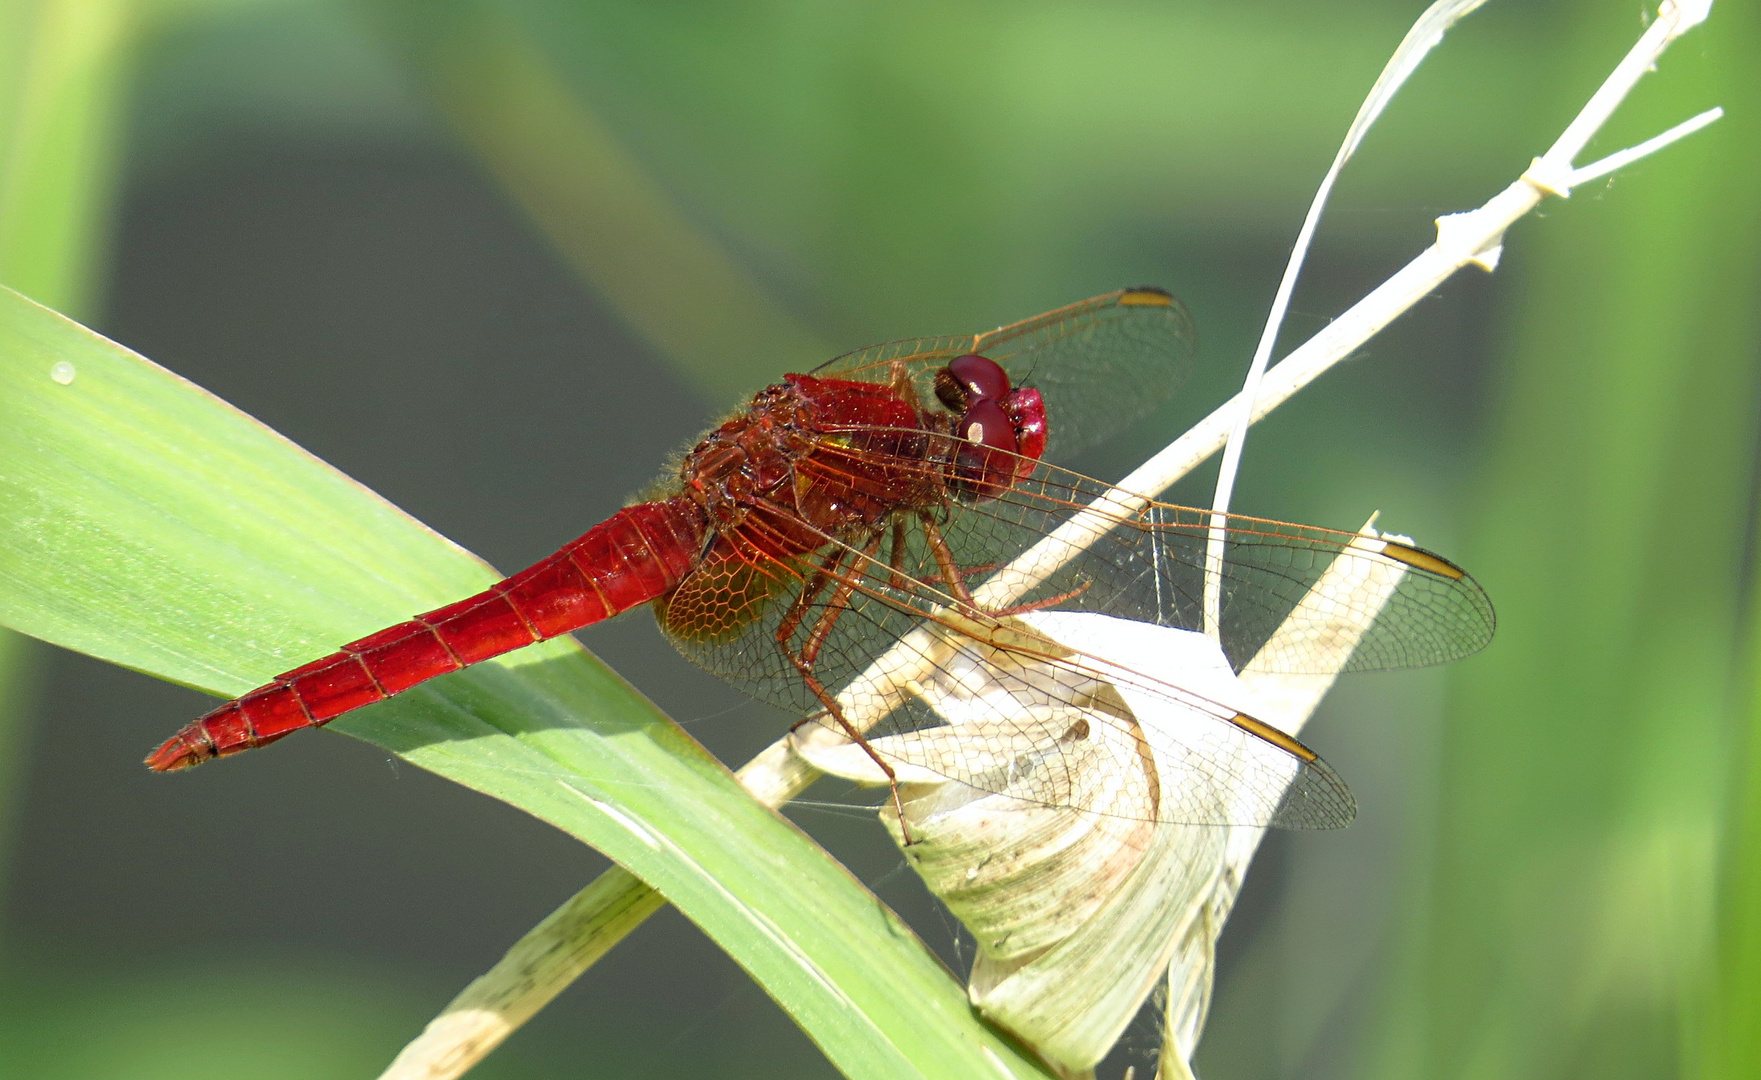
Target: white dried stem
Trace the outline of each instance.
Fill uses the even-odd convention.
[[[1547,179],[1571,176],[1573,162],[1612,115],[1639,80],[1652,70],[1660,56],[1678,36],[1707,20],[1713,0],[1664,0],[1654,21],[1616,67],[1554,144],[1525,175],[1537,174]],[[1549,183],[1543,190],[1547,193],[1569,194],[1570,180],[1563,187]]]
[[[1205,560],[1205,579],[1202,608],[1204,633],[1220,641],[1221,584],[1228,510],[1259,388],[1298,279],[1324,209],[1339,175],[1393,97],[1454,24],[1481,6],[1486,0],[1437,0],[1424,11],[1395,50],[1357,112],[1332,163],[1316,191],[1293,246],[1239,396],[1242,401],[1222,457],[1215,486]]]
[[[1118,486],[989,579],[977,594],[982,603],[1005,607],[1082,552],[1123,516],[1133,514],[1224,446],[1242,408],[1257,422],[1352,352],[1465,265],[1494,269],[1505,231],[1549,194],[1566,195],[1577,178],[1570,163],[1672,40],[1707,17],[1710,0],[1665,3],[1655,23],[1553,147],[1517,181],[1476,210],[1438,219],[1438,241],[1266,373],[1256,395],[1238,394],[1119,482]],[[449,1080],[462,1075],[641,920],[615,926],[595,925],[589,945],[579,948],[556,938],[556,931],[571,924],[564,914],[591,892],[606,907],[634,911],[649,888],[618,870],[609,871],[541,924],[454,1001],[401,1054],[380,1080]],[[737,771],[741,784],[768,806],[779,806],[802,793],[819,775],[791,753],[784,738]],[[924,642],[915,633],[875,662],[855,683],[869,691],[897,686],[921,671]],[[854,723],[865,727],[881,718],[852,709],[861,695],[846,691],[839,696]],[[1624,153],[1623,165],[1667,144],[1660,136]],[[1702,116],[1699,127],[1717,117]]]
[[[438,1080],[460,1076],[490,1052],[645,919],[663,906],[665,899],[620,867],[614,867],[566,902],[521,939],[489,972],[470,983],[392,1062],[380,1080]]]
[[[1669,129],[1663,133],[1633,147],[1617,152],[1589,165],[1578,167],[1572,171],[1568,182],[1574,188],[1612,173],[1623,167],[1707,126],[1724,115],[1723,108],[1715,107]]]

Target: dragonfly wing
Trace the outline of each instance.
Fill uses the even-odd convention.
[[[1174,395],[1190,375],[1198,338],[1190,315],[1179,301],[1162,290],[1144,287],[1115,291],[982,334],[909,339],[881,344],[838,357],[812,372],[818,376],[887,382],[896,363],[907,366],[922,401],[933,401],[933,375],[952,358],[965,353],[983,354],[1004,367],[1014,385],[1037,388],[1043,395],[1051,421],[1047,456],[1064,457],[1102,441]]]
[[[1057,613],[990,621],[945,618],[933,623],[904,687],[843,696],[851,711],[886,714],[868,733],[869,744],[904,782],[923,783],[927,773],[1022,803],[1177,824],[1329,828],[1350,823],[1356,807],[1346,786],[1328,765],[1303,746],[1242,712],[1253,706],[1215,645],[1201,635],[1092,615]],[[797,733],[797,748],[808,760],[840,775],[876,783],[881,775],[831,723]]]
[[[677,646],[694,660],[765,701],[823,716],[827,699],[898,762],[1012,798],[1067,806],[1099,770],[1116,769],[1122,745],[1157,763],[1156,819],[1180,823],[1327,827],[1348,822],[1355,811],[1347,788],[1323,760],[1253,716],[1257,706],[1231,687],[1234,673],[1252,660],[1257,671],[1332,673],[1309,659],[1327,652],[1301,646],[1304,636],[1345,635],[1355,644],[1350,669],[1436,663],[1473,652],[1492,634],[1492,610],[1479,586],[1451,563],[1410,546],[1348,533],[1236,516],[1227,524],[1222,645],[1209,668],[1151,652],[1120,661],[1121,647],[1096,648],[1042,622],[1049,617],[1108,617],[1137,626],[1141,640],[1164,646],[1174,639],[1141,633],[1158,628],[1198,640],[1208,512],[1138,499],[1117,501],[1081,549],[1024,582],[1009,563],[1065,528],[1108,488],[1078,474],[1040,464],[1028,481],[994,499],[895,517],[867,537],[826,536],[818,553],[755,587],[698,589],[752,600],[731,632],[692,635],[670,625]],[[800,465],[810,486],[814,469],[840,470],[836,452]],[[957,602],[955,577],[975,594],[981,610]],[[961,735],[915,733],[943,726],[963,727]],[[783,519],[782,507],[749,520]],[[1357,573],[1328,572],[1342,563]]]
[[[1160,784],[1158,820],[1172,823],[1328,828],[1347,825],[1355,815],[1355,804],[1346,785],[1326,763],[1299,742],[1256,717],[1261,703],[1239,680],[1215,641],[1202,634],[1094,614],[1058,611],[1026,613],[1017,619],[1072,652],[1060,665],[1104,684],[1125,704],[1156,767]]]
[[[813,641],[813,677],[832,691],[850,680],[911,632],[934,602],[925,598],[935,590],[912,579],[906,588],[893,588],[891,569],[880,572],[860,551],[828,535],[823,548],[812,556],[785,564],[766,564],[747,573],[732,569],[726,576],[764,581],[763,590],[729,590],[713,578],[700,588],[687,578],[661,615],[661,629],[685,656],[752,696],[803,716],[824,706],[791,658],[807,654]],[[734,595],[743,603],[737,620],[717,614]],[[840,587],[853,582],[850,595],[840,598]],[[700,626],[715,626],[716,633],[696,632]],[[796,518],[798,529],[812,528]]]
[[[1403,542],[1232,514],[1227,519],[1222,580],[1221,640],[1226,654],[1239,671],[1307,599],[1310,608],[1297,616],[1320,634],[1343,624],[1359,635],[1346,670],[1373,670],[1424,666],[1459,659],[1486,646],[1496,624],[1489,597],[1467,573],[1440,556]],[[1112,500],[1113,512],[1093,517],[1101,534],[1028,589],[1000,589],[1008,604],[1043,602],[1068,593],[1059,608],[1108,614],[1164,626],[1201,630],[1209,511],[1134,498]],[[1045,538],[1112,491],[1106,484],[1042,463],[1029,479],[996,499],[957,509],[944,527],[950,546],[976,563],[999,560],[996,553],[1058,546]],[[1259,667],[1278,674],[1329,673],[1308,665],[1315,651],[1291,647],[1259,658]],[[1336,563],[1357,568],[1358,573],[1322,577]],[[1386,599],[1372,583],[1382,581],[1392,584]]]

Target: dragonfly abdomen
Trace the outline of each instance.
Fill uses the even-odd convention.
[[[267,744],[303,728],[319,726],[358,707],[377,702],[429,679],[610,617],[668,593],[699,560],[707,525],[702,510],[688,499],[678,498],[627,507],[549,557],[478,594],[344,645],[339,651],[288,672],[190,723],[145,759],[150,768],[167,772]]]

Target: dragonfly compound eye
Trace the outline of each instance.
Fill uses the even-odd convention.
[[[956,459],[956,485],[963,494],[977,498],[994,498],[1015,482],[1018,444],[1014,425],[1001,405],[991,400],[981,400],[973,403],[957,423],[956,432],[964,441]]]
[[[966,354],[955,358],[936,375],[935,390],[938,398],[952,411],[965,412],[975,401],[1003,402],[1010,392],[1010,383],[1007,373],[993,361],[978,354]]]
[[[957,433],[975,448],[982,447],[1012,454],[1017,452],[1018,446],[1013,423],[1001,405],[991,400],[976,401],[959,420]]]

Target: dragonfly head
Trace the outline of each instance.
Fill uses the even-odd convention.
[[[1045,449],[1048,431],[1043,401],[1037,389],[1012,387],[1006,371],[993,361],[976,353],[955,357],[935,378],[935,396],[958,417],[953,432],[965,442],[955,460],[954,487],[961,496],[972,501],[995,497],[1027,476]]]

